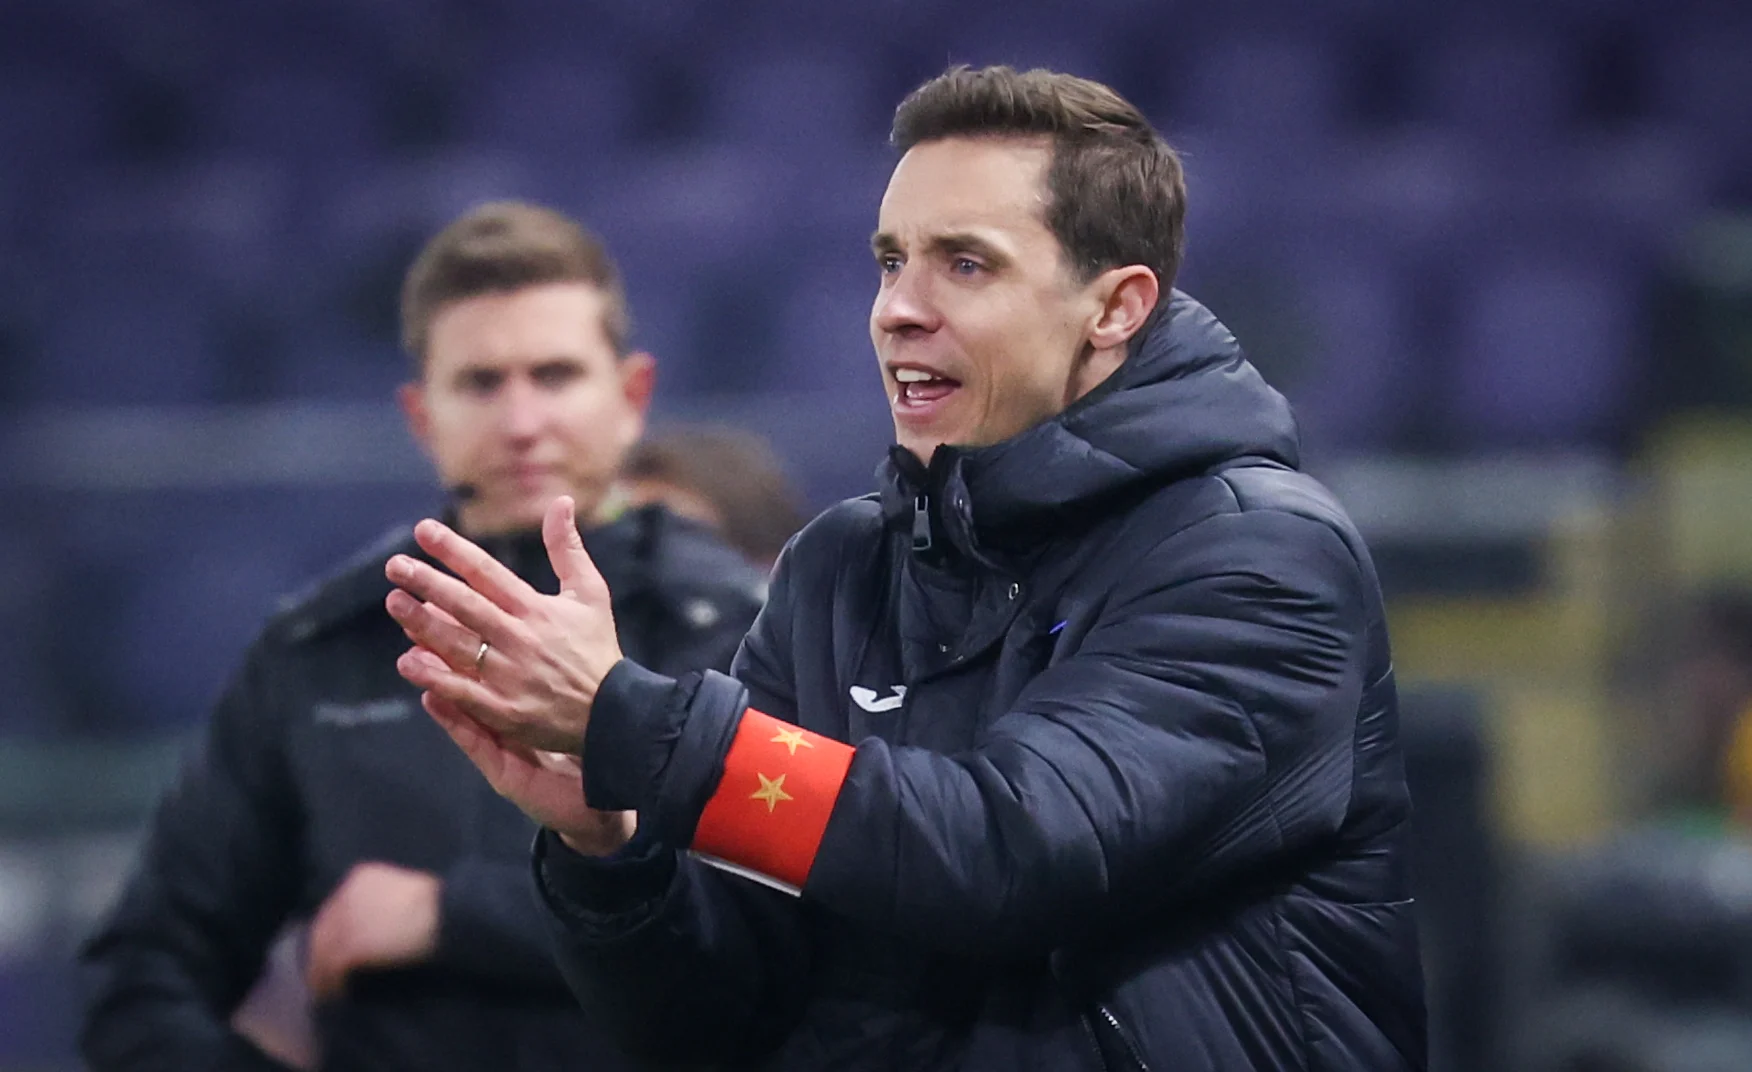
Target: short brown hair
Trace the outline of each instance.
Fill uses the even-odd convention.
[[[1158,308],[1164,307],[1184,255],[1186,191],[1180,159],[1140,110],[1106,85],[1072,75],[1038,69],[1020,72],[1006,65],[976,69],[960,64],[916,88],[896,109],[890,143],[902,154],[918,144],[957,137],[1045,137],[1051,140],[1052,158],[1046,179],[1046,224],[1061,244],[1076,276],[1084,282],[1113,267],[1140,263],[1154,270],[1162,290]]]
[[[672,426],[634,445],[623,466],[623,476],[632,481],[649,481],[676,486],[702,498],[719,515],[723,539],[753,561],[769,564],[806,520],[799,496],[767,440],[753,433],[720,425]]]
[[[431,323],[443,306],[482,294],[507,292],[541,284],[575,282],[597,287],[606,298],[603,328],[617,356],[626,353],[631,320],[618,270],[601,239],[577,222],[555,210],[524,202],[506,201],[481,204],[445,227],[424,246],[408,271],[401,293],[402,342],[415,361],[424,364]]]

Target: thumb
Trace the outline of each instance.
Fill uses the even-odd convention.
[[[597,602],[603,597],[606,586],[584,547],[576,522],[576,506],[571,496],[560,496],[550,504],[544,517],[542,529],[544,543],[556,576],[560,580],[562,594],[567,594],[587,602]]]

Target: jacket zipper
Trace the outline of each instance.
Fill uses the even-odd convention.
[[[1117,1039],[1130,1063],[1130,1072],[1150,1072],[1149,1068],[1129,1034],[1115,1015],[1105,1004],[1097,1004],[1095,1008],[1101,1023],[1105,1025],[1110,1035]],[[1094,1028],[1086,1016],[1085,1023],[1090,1024],[1091,1040],[1095,1045],[1103,1069],[1107,1072],[1114,1072],[1108,1062],[1104,1051],[1095,1037]]]
[[[912,548],[915,553],[927,552],[933,547],[934,541],[929,511],[929,499],[927,495],[922,494],[915,496],[912,528]]]
[[[1102,1072],[1113,1072],[1101,1047],[1090,1017],[1086,1014],[1078,1016],[1089,1044],[1096,1058],[1097,1064]]]

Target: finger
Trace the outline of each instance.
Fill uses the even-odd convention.
[[[422,603],[403,590],[395,589],[386,597],[385,604],[389,613],[403,628],[407,636],[417,645],[435,653],[457,672],[478,675],[477,659],[482,641],[479,635],[456,622],[454,617],[430,604]]]
[[[441,620],[457,626],[460,628],[465,628],[449,612],[434,604],[429,603],[425,603],[424,606],[431,612]]]
[[[480,547],[442,523],[428,518],[415,525],[416,540],[423,549],[450,568],[472,588],[506,611],[520,616],[532,605],[538,593],[522,579]]]
[[[471,717],[454,703],[429,692],[422,696],[422,706],[445,731],[483,775],[495,791],[504,794],[510,777],[518,773],[528,774],[537,769],[537,764],[529,750],[503,738]]]
[[[585,548],[576,523],[576,506],[571,496],[560,496],[550,503],[544,516],[542,532],[550,562],[561,585],[561,592],[591,602],[599,602],[606,592],[606,585]]]
[[[320,1000],[331,996],[338,991],[345,974],[340,964],[332,921],[319,913],[318,919],[312,924],[309,945],[309,958],[306,967],[306,983],[314,998]]]
[[[517,617],[472,588],[462,580],[444,573],[429,564],[405,555],[391,556],[385,568],[386,577],[417,599],[438,606],[458,622],[499,647],[508,647],[515,631]]]
[[[433,692],[457,705],[472,719],[485,725],[496,732],[506,720],[499,713],[500,699],[492,689],[479,680],[454,671],[437,655],[423,648],[415,647],[398,658],[396,668],[403,677],[421,690]]]
[[[500,746],[497,735],[468,716],[452,702],[430,692],[425,692],[421,699],[422,706],[447,734],[465,755],[493,783],[500,768],[497,756]]]

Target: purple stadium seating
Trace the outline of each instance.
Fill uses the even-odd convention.
[[[884,115],[871,108],[871,77],[857,52],[848,49],[799,52],[789,47],[754,55],[730,57],[714,75],[712,90],[707,98],[706,117],[711,129],[723,140],[767,149],[835,153],[843,146],[882,135]]]
[[[1222,133],[1225,138],[1282,152],[1329,141],[1342,119],[1339,54],[1318,36],[1236,36],[1193,51],[1179,98],[1183,107],[1173,118],[1201,131]]]
[[[1718,189],[1735,191],[1744,198],[1752,189],[1752,83],[1752,21],[1743,20],[1733,27],[1705,26],[1674,35],[1656,49],[1652,78],[1654,111],[1659,118],[1694,131]]]
[[[1418,352],[1414,324],[1414,292],[1403,262],[1378,249],[1374,256],[1344,251],[1309,264],[1300,284],[1312,337],[1310,374],[1300,383],[1284,385],[1296,407],[1306,437],[1319,448],[1377,448],[1396,442],[1421,416],[1417,377]]]
[[[8,67],[0,68],[0,160],[7,171],[24,175],[64,176],[69,170],[101,161],[111,130],[112,113],[106,87],[93,76],[71,78],[51,70]]]
[[[65,289],[56,296],[43,332],[41,359],[25,370],[25,398],[46,406],[103,405],[177,405],[216,401],[221,386],[209,307],[202,287],[191,285],[192,270],[172,264],[157,272],[147,269],[129,274],[71,272],[59,278]]]
[[[238,74],[224,85],[196,95],[205,113],[198,119],[208,143],[228,151],[261,154],[283,167],[297,169],[336,155],[359,155],[381,146],[381,102],[375,86],[365,71],[351,73],[277,67]]]
[[[638,97],[635,84],[628,71],[608,57],[576,57],[568,59],[511,60],[488,72],[464,101],[462,133],[467,141],[544,161],[566,161],[608,152],[638,135]]]
[[[764,382],[774,388],[803,392],[844,392],[850,404],[879,409],[882,389],[868,321],[880,278],[868,255],[823,272],[808,271],[794,284],[779,310],[778,353]]]
[[[1463,441],[1523,445],[1574,442],[1610,435],[1622,417],[1632,384],[1631,349],[1639,328],[1636,282],[1615,260],[1579,248],[1563,256],[1546,249],[1482,258],[1459,302],[1464,315],[1453,360],[1449,415]]]
[[[1561,133],[1578,112],[1579,80],[1573,46],[1564,38],[1547,32],[1504,30],[1494,27],[1481,31],[1464,33],[1435,42],[1429,55],[1416,64],[1424,106],[1423,114],[1452,132],[1470,140],[1488,143],[1504,142],[1516,146],[1546,143]]]

